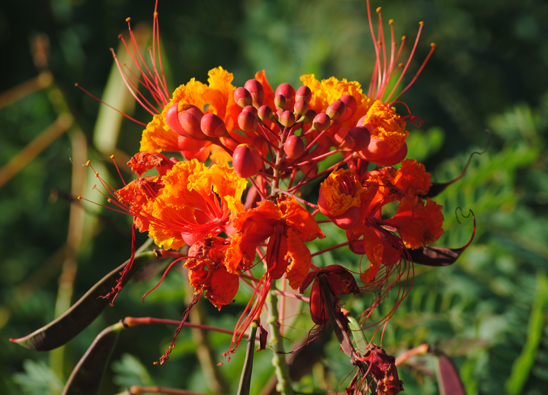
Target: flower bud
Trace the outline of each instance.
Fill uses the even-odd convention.
[[[254,79],[250,79],[245,83],[244,88],[251,94],[252,98],[253,106],[258,108],[263,104],[264,98],[264,90],[262,84],[258,80]]]
[[[280,115],[280,119],[279,120],[282,125],[286,127],[290,127],[294,125],[295,123],[295,116],[291,111],[287,110]]]
[[[325,113],[319,113],[314,117],[313,122],[313,126],[315,130],[321,131],[325,130],[330,127],[331,120],[329,116]]]
[[[276,94],[274,99],[275,105],[277,109],[285,109],[286,103],[286,97],[281,94]]]
[[[241,107],[246,107],[244,106],[252,105],[252,97],[250,93],[247,89],[242,87],[239,87],[235,89],[234,94],[234,99],[237,104]]]
[[[379,159],[372,160],[370,161],[374,163],[383,166],[392,166],[397,164],[403,161],[407,155],[408,149],[407,145],[405,142],[404,144],[398,151],[392,155],[388,157]]]
[[[238,117],[238,124],[239,126],[242,131],[247,132],[255,131],[257,127],[257,123],[258,123],[257,117],[253,112],[245,110],[243,110]]]
[[[287,83],[283,83],[276,88],[275,95],[279,94],[283,95],[286,101],[285,104],[284,109],[286,109],[292,111],[294,106],[296,93],[294,87]]]
[[[339,148],[349,151],[360,151],[368,147],[371,138],[369,130],[367,128],[358,126],[352,129],[346,134],[341,143]]]
[[[296,95],[296,100],[302,100],[308,104],[310,101],[312,97],[312,92],[308,86],[302,86],[297,90]]]
[[[357,102],[356,100],[353,96],[346,94],[342,96],[338,99],[341,101],[345,104],[346,110],[339,120],[339,122],[344,122],[351,118],[355,113],[357,109]]]
[[[182,151],[197,151],[210,144],[212,143],[206,140],[198,140],[181,135],[179,136],[178,137],[178,146],[181,152]]]
[[[263,121],[270,121],[272,118],[273,113],[272,109],[268,106],[266,105],[262,105],[258,110],[258,117]]]
[[[315,110],[311,109],[308,109],[304,115],[302,121],[302,122],[307,123],[312,123],[317,114]]]
[[[305,114],[308,108],[308,105],[306,101],[302,100],[297,100],[295,104],[294,111],[295,114],[301,116]]]
[[[251,177],[257,174],[262,167],[263,161],[258,151],[254,148],[246,144],[241,144],[234,150],[233,157],[233,165],[234,169],[239,176],[243,178]]]
[[[284,151],[289,158],[294,159],[298,158],[303,154],[305,147],[303,140],[299,136],[291,135],[287,139],[283,147]]]
[[[339,100],[334,101],[336,102],[331,103],[328,107],[326,111],[326,113],[332,120],[336,120],[343,116],[346,110],[346,107],[343,101]]]
[[[203,116],[201,120],[201,129],[204,134],[209,137],[219,137],[227,134],[228,132],[225,124],[221,118],[216,115],[212,113],[208,113]]]
[[[183,133],[182,135],[199,140],[204,140],[208,137],[202,132],[200,124],[203,115],[202,111],[195,106],[191,105],[187,105],[183,112],[178,112],[178,120]]]
[[[248,111],[254,114],[255,115],[259,114],[258,113],[258,110],[254,107],[250,105],[243,107],[243,111]]]
[[[178,103],[175,103],[167,110],[166,115],[166,122],[171,130],[180,135],[184,136],[185,134],[180,125],[178,117]]]

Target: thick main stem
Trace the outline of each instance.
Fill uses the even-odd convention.
[[[272,361],[274,367],[277,380],[276,390],[283,395],[293,395],[294,393],[291,385],[291,381],[289,375],[289,368],[286,362],[283,347],[283,343],[280,331],[276,291],[275,289],[271,289],[267,297],[266,302],[269,313],[268,321],[272,337],[271,345],[275,352]]]

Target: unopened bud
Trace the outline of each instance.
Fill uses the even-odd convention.
[[[191,105],[187,105],[187,106],[183,112],[179,112],[178,117],[179,123],[183,132],[182,135],[199,140],[204,140],[208,137],[202,132],[200,124],[203,115],[202,111],[195,106]]]
[[[247,89],[242,87],[239,87],[235,89],[234,94],[234,99],[237,104],[241,107],[246,107],[244,106],[252,105],[252,97],[250,93]]]
[[[312,123],[317,114],[315,110],[311,109],[308,109],[304,115],[302,122],[307,123]]]
[[[340,144],[340,148],[344,150],[355,151],[360,151],[368,147],[371,137],[370,133],[368,129],[362,126],[358,126],[350,130],[345,136]]]
[[[342,96],[338,99],[341,101],[345,104],[346,108],[345,112],[344,113],[339,120],[339,122],[344,122],[351,118],[355,113],[357,109],[357,102],[356,100],[353,96],[346,94]]]
[[[240,144],[235,148],[233,155],[233,166],[236,172],[240,177],[245,178],[251,177],[257,174],[262,167],[263,161],[258,151],[254,148],[246,144]]]
[[[275,95],[280,94],[284,96],[286,101],[284,109],[292,111],[294,106],[296,93],[294,87],[287,83],[283,83],[276,88]]]
[[[247,111],[251,112],[256,115],[258,114],[258,112],[257,108],[254,107],[250,105],[243,107],[243,111]]]
[[[216,115],[212,113],[208,113],[203,116],[201,120],[201,129],[206,136],[211,137],[218,137],[226,135],[228,132],[225,124],[221,118]]]
[[[326,111],[326,113],[332,120],[336,120],[343,116],[346,110],[346,107],[344,103],[340,100],[336,100],[335,102],[331,103],[328,107]]]
[[[294,125],[295,123],[295,116],[291,111],[287,110],[281,114],[279,121],[282,125],[286,127],[290,127]]]
[[[299,116],[301,116],[305,114],[308,108],[308,105],[306,101],[302,100],[297,100],[295,104],[294,111],[295,114]]]
[[[262,105],[258,110],[258,117],[263,121],[267,121],[271,120],[273,113],[272,109],[268,106],[266,105]]]
[[[279,109],[285,109],[286,103],[286,99],[284,95],[276,93],[274,100],[276,108]]]
[[[256,130],[258,121],[257,117],[252,111],[243,110],[238,117],[238,124],[241,130],[245,132],[248,132]]]
[[[259,81],[255,79],[251,79],[245,83],[244,88],[251,94],[252,98],[253,105],[258,108],[263,104],[264,98],[264,90],[262,85]]]
[[[327,129],[330,125],[331,120],[329,116],[325,113],[319,113],[314,117],[313,122],[313,126],[315,130],[322,131]]]
[[[302,86],[297,90],[296,95],[296,100],[302,100],[306,102],[307,103],[309,103],[312,97],[312,92],[308,86]]]
[[[291,135],[287,139],[283,147],[284,151],[289,158],[294,159],[298,158],[303,154],[305,147],[303,140],[299,136]]]

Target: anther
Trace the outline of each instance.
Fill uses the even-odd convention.
[[[425,22],[421,21],[420,20],[419,25],[423,26],[421,25],[424,25],[424,23]]]
[[[83,197],[79,195],[77,198],[77,200],[81,200],[82,198]]]
[[[112,155],[111,154],[110,159],[114,160],[116,158],[114,157],[116,156]]]
[[[378,13],[381,11],[381,7],[378,7],[376,10],[377,14]]]
[[[390,19],[388,23],[390,24],[388,25],[393,25],[394,20],[392,19]]]
[[[128,22],[132,19],[129,17],[128,17],[126,18],[126,22]]]
[[[99,177],[99,173],[97,171],[95,174],[96,177]]]
[[[90,163],[90,160],[89,159],[86,163],[86,167],[87,165],[89,168]]]

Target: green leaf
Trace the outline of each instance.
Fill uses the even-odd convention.
[[[97,283],[68,310],[62,315],[47,325],[24,337],[17,339],[9,339],[13,342],[37,351],[49,351],[65,344],[76,336],[89,325],[90,325],[109,303],[109,300],[101,297],[106,295],[116,286],[117,282],[120,277],[120,273],[129,262],[128,260],[104,277]],[[133,264],[130,270],[124,278],[123,285],[151,259],[155,257],[154,252],[145,252],[135,256]]]
[[[542,336],[542,332],[544,327],[544,311],[546,303],[548,290],[548,280],[544,274],[538,274],[536,296],[533,305],[528,327],[528,336],[524,347],[519,357],[513,362],[511,374],[505,384],[507,390],[510,395],[516,395],[521,393],[526,382],[533,367]]]
[[[13,376],[13,381],[21,387],[22,393],[27,394],[52,394],[59,394],[62,388],[62,382],[50,368],[43,361],[37,362],[31,360],[27,360],[23,362],[25,373],[18,373]]]
[[[103,376],[110,357],[119,335],[120,330],[124,329],[123,323],[117,323],[106,328],[98,335],[74,369],[71,374],[63,391],[62,395],[96,395],[99,391]]]

